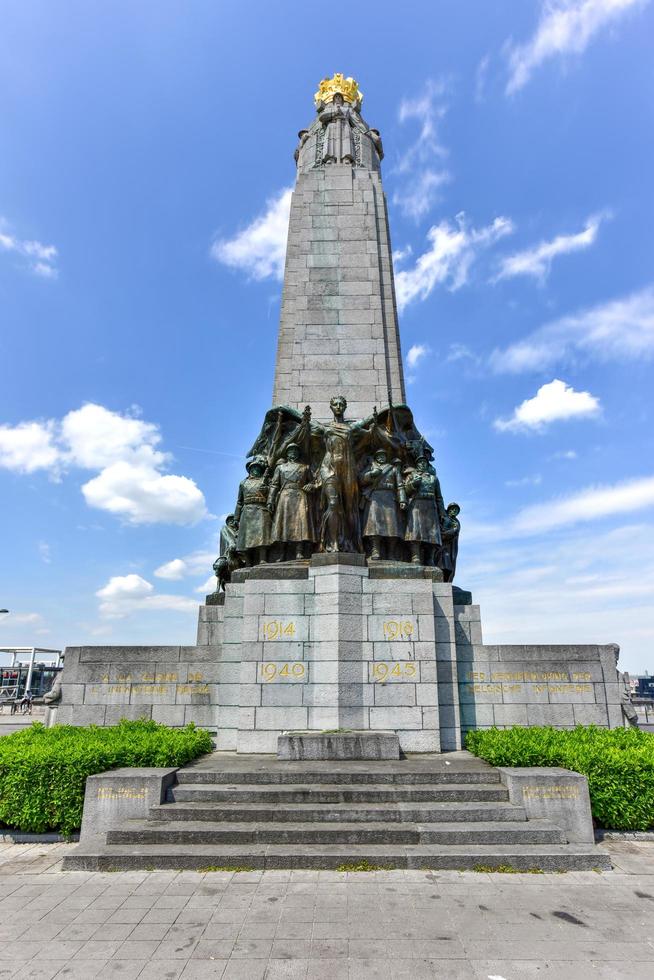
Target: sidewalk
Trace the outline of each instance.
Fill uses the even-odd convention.
[[[427,980],[519,980],[543,976],[551,980],[651,980],[654,967],[654,843],[612,842],[602,845],[611,855],[617,870],[611,873],[580,872],[548,875],[405,871],[358,873],[318,872],[157,872],[119,873],[59,872],[59,863],[69,844],[0,845],[0,978],[16,980],[87,980],[107,977],[146,980],[263,980]]]

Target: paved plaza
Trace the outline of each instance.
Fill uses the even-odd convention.
[[[545,875],[407,871],[356,873],[299,871],[231,872],[60,872],[60,861],[70,844],[0,844],[0,978],[43,980],[117,977],[144,980],[202,980],[215,977],[227,980],[390,980],[432,978],[447,980],[516,980],[542,976],[552,980],[652,980],[654,959],[654,843],[608,842],[615,869],[609,873],[579,872]]]

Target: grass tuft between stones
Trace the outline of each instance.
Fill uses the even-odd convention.
[[[336,871],[341,872],[368,872],[394,870],[390,866],[376,865],[372,864],[366,860],[354,863],[345,863],[337,866]]]
[[[192,869],[201,874],[206,873],[226,872],[239,873],[251,872],[255,870],[254,868],[247,866],[234,866],[226,865],[222,866],[214,865],[208,865],[208,866]]]

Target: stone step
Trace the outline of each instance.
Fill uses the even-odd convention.
[[[319,789],[311,785],[294,784],[289,786],[280,785],[273,788],[248,785],[230,785],[183,783],[173,788],[170,792],[173,802],[185,802],[196,801],[234,803],[267,802],[285,805],[292,803],[336,804],[362,802],[412,802],[467,801],[477,802],[491,800],[505,801],[509,798],[506,788],[500,784],[422,784],[418,787],[402,784],[391,786],[376,783],[339,785],[329,784],[320,784]]]
[[[215,827],[199,821],[165,823],[160,821],[128,820],[121,829],[108,831],[106,837],[107,844],[135,844],[199,845],[218,844],[242,845],[261,844],[328,844],[347,845],[382,844],[449,844],[565,844],[567,840],[561,829],[546,821],[532,821],[526,822],[490,821],[468,825],[460,823],[415,824],[381,823],[370,824],[342,822],[326,823],[302,822],[222,823]]]
[[[472,845],[455,846],[443,844],[421,845],[259,845],[237,846],[127,844],[99,845],[90,842],[75,849],[63,857],[63,870],[99,870],[104,871],[162,869],[228,869],[299,868],[335,869],[364,864],[374,867],[437,870],[487,870],[500,867],[521,870],[565,871],[584,870],[611,870],[610,857],[593,845],[567,844]]]
[[[315,763],[287,763],[285,768],[266,768],[259,770],[245,769],[202,769],[190,767],[178,771],[177,780],[180,785],[195,784],[263,785],[308,784],[372,784],[379,785],[460,784],[458,785],[500,783],[500,772],[490,767],[476,770],[458,768],[434,770],[391,768],[385,769],[380,761],[369,765],[367,771],[350,766],[341,769],[333,768],[333,763],[326,763],[324,768],[313,768]]]
[[[322,805],[304,804],[277,805],[273,806],[254,803],[229,803],[195,802],[166,803],[150,807],[149,819],[161,821],[244,822],[338,822],[342,821],[353,822],[415,823],[501,821],[526,821],[525,809],[506,802],[490,801],[483,803],[462,801],[413,804],[402,802],[372,803],[341,803],[337,809]]]

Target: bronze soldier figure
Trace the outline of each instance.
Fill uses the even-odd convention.
[[[286,448],[287,461],[282,461],[276,466],[271,482],[267,502],[269,511],[274,515],[271,533],[271,542],[279,547],[279,561],[287,544],[292,546],[294,559],[305,558],[316,538],[311,502],[309,494],[315,487],[310,466],[300,460],[300,447],[295,443],[290,443]]]
[[[453,501],[447,507],[441,530],[443,544],[439,564],[443,571],[444,582],[452,582],[455,575],[458,552],[458,544],[461,525],[458,516],[461,507]]]
[[[240,566],[241,561],[236,548],[238,526],[234,515],[230,514],[226,518],[225,524],[222,528],[220,534],[220,551],[219,556],[213,564],[213,568],[217,578],[217,592],[224,591],[226,584],[230,582],[232,570]]]
[[[363,538],[369,543],[371,560],[382,558],[382,541],[385,545],[388,557],[394,559],[398,558],[398,542],[403,536],[398,508],[403,512],[406,508],[406,492],[397,464],[388,462],[388,457],[385,449],[380,449],[375,452],[371,465],[362,475],[360,483],[362,489],[361,500],[364,509],[362,533]]]
[[[405,537],[411,548],[411,563],[421,564],[424,556],[424,564],[434,566],[436,554],[442,544],[441,531],[441,522],[446,515],[438,477],[429,472],[430,465],[426,457],[422,456],[416,460],[416,468],[407,480],[407,490],[410,500],[408,507]]]
[[[238,531],[236,550],[244,556],[245,563],[250,565],[267,563],[267,548],[270,543],[270,513],[267,506],[268,496],[268,488],[265,477],[266,463],[261,457],[255,457],[246,463],[248,475],[240,484],[237,504],[234,516]]]

